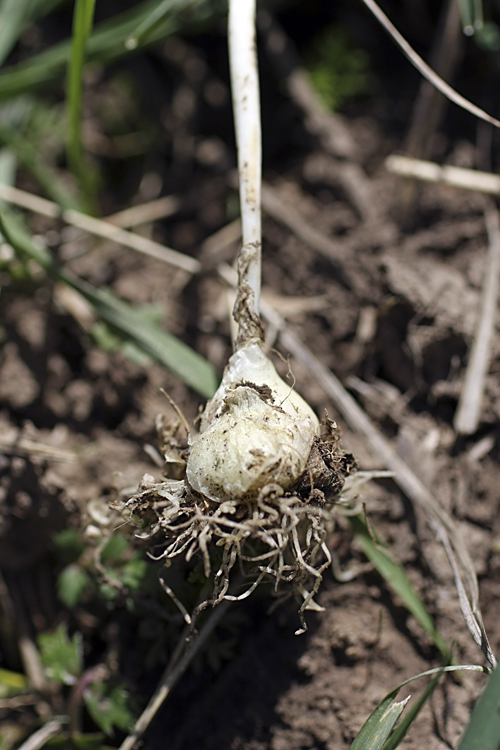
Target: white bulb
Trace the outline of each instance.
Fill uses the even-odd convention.
[[[212,400],[208,403],[202,420],[201,431],[192,444],[187,465],[187,480],[194,490],[217,502],[229,499],[238,500],[253,496],[266,485],[276,483],[285,489],[291,486],[304,472],[314,438],[319,429],[319,422],[313,411],[297,393],[279,377],[273,365],[263,352],[259,343],[254,342],[240,349],[230,359],[220,387]]]

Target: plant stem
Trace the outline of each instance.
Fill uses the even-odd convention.
[[[234,316],[239,325],[237,343],[237,348],[251,339],[264,337],[259,314],[260,301],[262,236],[261,231],[261,134],[259,88],[256,48],[255,28],[256,0],[230,0],[228,26],[230,70],[238,157],[243,242],[238,259],[238,293],[234,311]]]

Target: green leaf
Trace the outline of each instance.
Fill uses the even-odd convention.
[[[80,603],[90,585],[90,576],[82,567],[76,564],[71,564],[64,569],[58,577],[57,586],[58,595],[65,606],[71,609]]]
[[[84,543],[79,533],[74,529],[65,529],[57,534],[54,539],[54,545],[57,556],[61,562],[68,564],[76,561],[82,554],[84,550]]]
[[[82,666],[82,637],[80,633],[75,633],[71,639],[68,634],[66,625],[63,623],[58,626],[57,630],[39,635],[38,640],[41,661],[47,676],[52,681],[69,685],[74,683],[77,677],[81,674]]]
[[[497,667],[489,679],[484,691],[473,710],[471,720],[457,750],[499,750],[500,746],[500,669]]]
[[[128,561],[123,567],[120,578],[124,586],[125,586],[133,593],[143,586],[145,577],[147,576],[149,567],[147,561],[142,559],[136,559]]]
[[[346,101],[367,91],[370,83],[368,55],[364,49],[358,49],[353,46],[345,29],[338,26],[330,26],[322,31],[313,41],[310,50],[305,54],[306,64],[312,84],[328,108],[334,111],[339,109]]]
[[[130,703],[130,697],[123,684],[113,686],[103,683],[95,683],[89,687],[84,696],[86,705],[90,715],[94,721],[105,734],[110,735],[115,727],[124,731],[129,731],[133,725],[135,716]]]
[[[90,332],[97,346],[107,353],[112,353],[120,350],[124,341],[102,321],[97,321],[92,327]]]
[[[130,549],[130,545],[127,539],[122,535],[118,534],[111,536],[102,549],[100,553],[100,558],[102,563],[107,563],[115,561],[122,557],[126,551]]]
[[[146,323],[140,314],[132,307],[105,290],[92,288],[88,283],[65,271],[59,271],[59,277],[79,292],[92,304],[95,310],[106,322],[128,338],[144,352],[163,365],[196,391],[207,398],[212,397],[217,387],[218,379],[214,368],[202,357],[173,336],[153,325]]]
[[[0,698],[4,698],[24,692],[29,688],[29,681],[25,675],[15,672],[9,671],[11,670],[0,669]]]
[[[119,594],[119,592],[116,587],[104,581],[103,582],[99,582],[98,587],[99,596],[104,600],[108,609],[112,609],[113,605]]]
[[[438,685],[442,672],[441,670],[428,684],[424,689],[421,694],[407,713],[404,719],[395,730],[391,736],[383,746],[383,750],[395,750],[403,740],[418,715],[430,696]]]
[[[384,699],[370,716],[365,723],[350,747],[350,750],[381,750],[388,737],[410,698],[410,696],[401,702],[392,702],[398,693],[397,689],[384,698]]]
[[[403,567],[394,561],[379,545],[374,542],[363,517],[359,515],[348,518],[353,530],[367,557],[394,592],[399,595],[408,611],[412,614],[422,627],[432,638],[435,644],[442,654],[447,663],[450,658],[450,651],[444,639],[437,629],[433,620],[426,607],[409,580]]]
[[[13,214],[4,209],[0,213],[0,230],[15,250],[30,257],[43,267],[50,276],[69,285],[87,299],[101,318],[128,338],[143,351],[172,372],[201,395],[207,398],[212,397],[217,387],[218,379],[215,368],[200,355],[173,336],[144,321],[143,316],[131,306],[114,296],[111,292],[95,288],[72,273],[58,266],[48,251],[36,245],[32,239]]]
[[[141,367],[145,367],[151,362],[151,358],[147,355],[135,343],[125,340],[103,322],[99,321],[92,326],[91,334],[95,342],[103,351],[110,352],[122,351],[120,352],[135,364]],[[143,321],[154,326],[160,324],[163,318],[163,311],[160,305],[156,304],[151,304],[137,306],[137,312],[143,317]]]
[[[62,0],[3,0],[0,9],[0,63],[1,65],[18,40],[22,31],[40,15],[48,13],[56,5]]]
[[[387,694],[365,723],[352,744],[349,750],[393,750],[399,744],[437,684],[441,676],[446,672],[475,671],[490,674],[490,669],[476,665],[450,665],[428,670],[404,681]],[[388,736],[406,704],[408,699],[399,703],[393,703],[401,688],[423,677],[432,676],[433,680],[428,684],[405,719],[389,739]]]

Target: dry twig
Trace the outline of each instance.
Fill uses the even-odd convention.
[[[61,719],[55,719],[47,723],[38,730],[25,741],[17,750],[41,750],[49,740],[61,733],[64,724],[66,720],[63,718]]]
[[[179,210],[181,204],[179,199],[175,196],[169,195],[148,202],[139,204],[105,217],[104,221],[119,227],[124,228],[134,227],[172,216]]]
[[[0,453],[4,453],[14,455],[26,455],[39,457],[56,462],[60,462],[75,461],[77,457],[76,453],[59,448],[53,447],[44,443],[26,438],[20,437],[8,438],[10,437],[0,436]]]
[[[120,244],[157,259],[193,274],[197,273],[202,268],[199,261],[147,238],[120,228],[106,221],[89,216],[73,209],[63,210],[54,202],[44,199],[22,190],[0,183],[0,198],[15,205],[54,219],[59,218],[66,223],[81,229],[89,233]]]
[[[421,160],[406,156],[392,155],[385,160],[385,166],[389,172],[402,176],[435,183],[442,183],[454,187],[494,195],[500,195],[500,176],[486,172],[446,165],[442,166],[434,162]]]

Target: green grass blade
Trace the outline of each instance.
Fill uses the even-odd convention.
[[[4,70],[0,75],[0,101],[34,90],[58,80],[63,77],[70,56],[70,42],[66,41],[54,46],[23,63]],[[131,50],[126,47],[126,42],[151,15],[157,6],[157,0],[149,0],[98,25],[88,39],[87,50],[87,62],[110,63],[130,53]],[[136,50],[164,39],[183,28],[198,28],[222,14],[225,5],[219,0],[206,0],[196,13],[180,15],[192,0],[176,0],[170,13],[164,16],[137,45]]]
[[[373,541],[363,517],[358,515],[349,518],[353,530],[366,556],[391,588],[397,593],[408,610],[431,637],[447,663],[450,658],[450,651],[444,639],[437,629],[434,622],[425,605],[411,584],[402,566],[397,563]]]
[[[17,42],[22,31],[29,25],[42,15],[46,15],[57,5],[61,3],[61,0],[3,0],[0,5],[0,65],[3,63]]]
[[[6,185],[14,186],[17,168],[17,160],[13,151],[8,148],[0,148],[0,183]]]
[[[60,278],[76,290],[90,302],[99,316],[116,330],[140,347],[144,352],[166,367],[184,382],[206,398],[213,396],[218,383],[217,375],[213,367],[202,357],[173,336],[146,322],[141,314],[108,292],[95,288],[64,271]]]
[[[153,31],[159,24],[178,3],[178,0],[162,0],[142,22],[130,37],[126,40],[125,45],[128,49],[133,50],[142,44],[144,44]],[[187,0],[186,7],[203,4],[204,0]]]
[[[436,686],[441,676],[446,672],[473,671],[490,674],[490,669],[476,665],[452,665],[431,669],[407,679],[386,695],[377,707],[368,718],[349,749],[352,750],[393,750],[401,741],[423,706]],[[388,740],[388,736],[409,699],[400,703],[394,703],[399,691],[405,686],[423,677],[433,676],[433,679],[424,690],[401,724]],[[397,707],[402,707],[397,716],[398,711]],[[394,712],[390,711],[394,707]]]
[[[91,200],[92,192],[91,181],[88,176],[90,172],[85,169],[81,137],[82,102],[83,86],[83,72],[87,42],[92,28],[95,4],[95,0],[76,0],[73,18],[73,32],[68,73],[67,104],[68,110],[68,161],[71,169],[77,178],[82,192],[86,196],[87,200]]]
[[[499,750],[500,746],[500,668],[497,667],[491,676],[483,693],[474,707],[470,722],[459,745],[458,750]]]
[[[387,740],[383,746],[382,750],[395,750],[400,744],[425,704],[438,685],[442,670],[429,682],[408,712],[398,727],[394,731],[392,735]]]
[[[2,0],[0,7],[0,66],[4,62],[18,40],[20,35],[25,28],[43,14],[44,15],[48,14],[62,0]]]
[[[35,245],[30,236],[12,214],[4,210],[0,212],[0,230],[9,244],[17,251],[35,260],[52,278],[65,283],[80,293],[91,304],[98,315],[115,330],[130,340],[146,353],[168,369],[201,395],[208,399],[213,395],[218,384],[218,377],[214,367],[200,355],[179,340],[146,321],[143,314],[115,296],[111,292],[98,289],[58,265],[47,250]]]
[[[399,702],[394,702],[398,689],[388,694],[366,721],[350,747],[350,750],[381,750],[408,702],[409,697],[403,701]]]
[[[484,21],[483,7],[482,0],[458,0],[463,33],[467,36],[471,36],[483,27]]]
[[[31,0],[3,0],[0,7],[0,64],[2,64],[14,46],[16,42],[28,16],[31,4]]]
[[[4,698],[9,695],[16,695],[29,689],[30,685],[28,678],[23,674],[0,668],[0,697]]]

